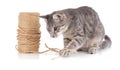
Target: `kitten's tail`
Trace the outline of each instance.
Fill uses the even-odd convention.
[[[109,36],[105,35],[104,39],[105,39],[100,46],[101,49],[108,48],[106,47],[111,47],[112,43],[112,42]]]

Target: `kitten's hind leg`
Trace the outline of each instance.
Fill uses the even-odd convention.
[[[89,42],[88,53],[93,54],[94,54],[98,51],[100,47],[99,48],[100,40],[99,38],[93,38],[95,39],[91,39]]]
[[[88,53],[93,54],[95,54],[99,48],[96,44],[93,46],[92,46],[88,49]]]

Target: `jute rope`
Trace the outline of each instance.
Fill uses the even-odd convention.
[[[39,13],[35,13],[31,12],[32,13],[28,12],[21,12],[19,15],[18,19],[19,19],[18,27],[17,31],[18,33],[17,37],[18,41],[18,45],[16,46],[18,46],[17,50],[19,51],[17,52],[24,53],[35,53],[39,52],[40,36],[41,33],[39,29],[40,28],[39,19]]]

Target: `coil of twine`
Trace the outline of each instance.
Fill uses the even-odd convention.
[[[18,45],[18,49],[17,47],[18,52],[23,53],[28,53],[31,52],[29,53],[39,52],[40,37],[41,31],[40,33],[39,27],[40,29],[39,18],[39,13],[33,12],[21,12],[19,15],[18,20],[19,20],[17,32],[18,34],[17,35]]]

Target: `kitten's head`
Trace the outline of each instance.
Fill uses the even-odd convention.
[[[44,18],[47,24],[47,26],[46,27],[51,37],[54,38],[63,33],[67,30],[68,26],[67,25],[67,19],[66,15],[62,12],[55,12],[53,13],[48,15],[42,16],[39,17]]]

